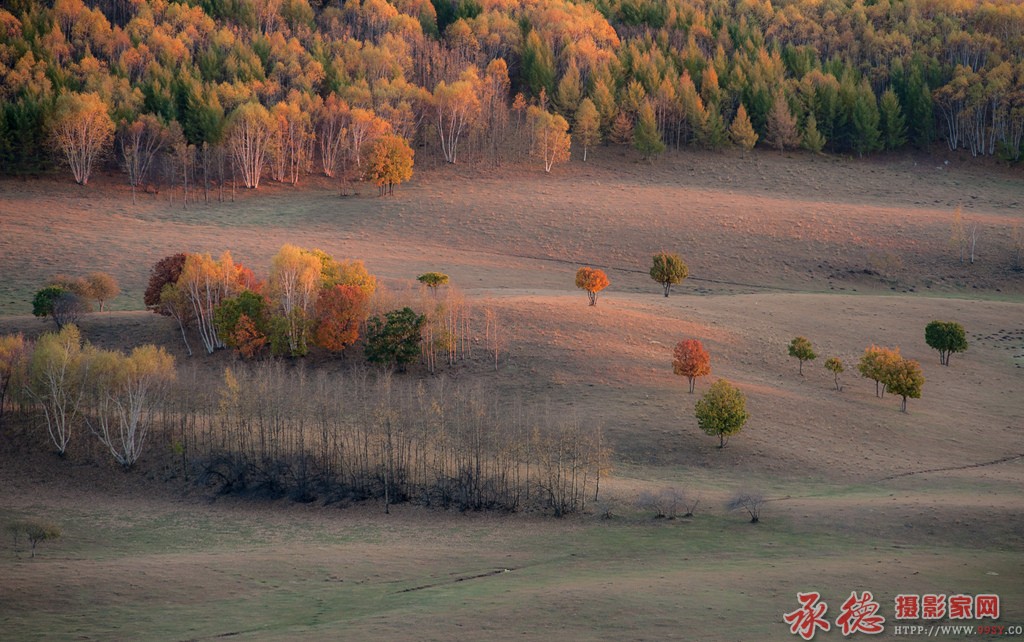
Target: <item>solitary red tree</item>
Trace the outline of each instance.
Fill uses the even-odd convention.
[[[598,293],[609,285],[610,282],[605,272],[601,270],[588,267],[582,267],[577,271],[575,282],[578,288],[586,290],[589,300],[589,305],[594,306],[596,305]]]
[[[696,378],[710,374],[711,370],[709,354],[699,340],[687,339],[679,342],[675,347],[674,352],[673,369],[675,374],[687,377],[689,382],[689,393],[694,392]]]

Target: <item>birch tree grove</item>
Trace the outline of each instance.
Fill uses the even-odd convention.
[[[59,455],[63,456],[71,440],[74,425],[78,419],[85,391],[84,383],[87,379],[88,363],[83,357],[81,334],[76,326],[68,324],[58,334],[44,334],[37,342],[29,367],[29,382],[26,390],[30,397],[37,402],[43,411],[48,433]]]
[[[237,108],[230,118],[228,140],[229,147],[237,170],[241,173],[243,184],[250,189],[258,188],[266,159],[268,149],[271,143],[275,129],[275,123],[267,110],[257,102],[244,103]]]
[[[348,105],[336,95],[331,93],[316,112],[315,126],[316,138],[320,150],[321,164],[324,174],[329,177],[334,177],[335,173],[339,166],[345,150],[345,144],[348,133],[346,122],[348,111]]]
[[[308,338],[311,314],[321,283],[322,260],[318,255],[286,243],[272,259],[269,286],[283,316],[289,352],[294,356],[305,354],[308,349]]]
[[[138,460],[154,420],[153,415],[155,409],[161,407],[175,377],[174,359],[162,348],[150,345],[137,347],[128,356],[115,352],[97,351],[92,358],[93,365],[92,417],[89,421],[92,431],[122,467],[131,468]]]
[[[97,93],[78,94],[69,92],[58,96],[52,127],[52,134],[54,142],[63,155],[71,169],[76,182],[81,185],[87,184],[96,161],[103,153],[113,134],[114,126],[108,113],[106,104]]]
[[[188,254],[176,285],[187,295],[197,328],[204,346],[208,354],[227,346],[218,334],[215,323],[214,312],[221,302],[237,293],[240,288],[238,281],[238,269],[235,265],[229,252],[224,252],[219,260],[215,260],[208,254]]]
[[[434,93],[437,129],[440,139],[442,154],[446,162],[453,164],[457,162],[459,141],[477,115],[480,107],[476,87],[478,81],[475,72],[466,72],[459,80],[449,84],[442,80],[436,87]]]
[[[123,123],[118,135],[118,144],[122,165],[128,175],[128,180],[132,190],[132,202],[136,203],[136,189],[145,183],[154,159],[168,142],[169,135],[165,126],[154,115],[146,114],[129,124]]]

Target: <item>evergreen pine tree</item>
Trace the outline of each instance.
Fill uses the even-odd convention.
[[[641,154],[644,159],[648,160],[665,151],[665,145],[662,141],[660,132],[658,131],[654,111],[649,101],[645,100],[640,107],[637,122],[633,134],[633,145]]]
[[[881,137],[879,129],[880,116],[876,100],[873,92],[865,79],[858,87],[851,115],[852,133],[851,147],[861,157],[866,153],[878,150],[881,145]]]
[[[817,122],[813,112],[808,115],[805,123],[804,132],[802,140],[802,144],[805,149],[815,152],[821,152],[826,142],[825,138],[819,131],[817,127]]]
[[[880,120],[881,142],[882,147],[887,150],[892,150],[900,147],[906,143],[906,123],[898,97],[893,89],[889,88],[882,95],[880,106]]]

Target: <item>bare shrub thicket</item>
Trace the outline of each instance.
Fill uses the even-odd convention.
[[[557,515],[581,511],[594,490],[607,453],[595,435],[581,428],[578,420],[548,422],[541,413],[503,408],[494,395],[476,387],[459,386],[442,376],[426,381],[415,381],[360,369],[341,374],[295,368],[279,362],[264,362],[227,370],[218,382],[195,370],[181,370],[176,391],[167,408],[169,437],[202,480],[222,493],[248,493],[308,501],[341,502],[374,499],[390,504],[406,502],[464,510],[548,510]]]
[[[677,488],[667,488],[657,492],[645,492],[640,495],[638,502],[639,507],[643,509],[653,511],[656,519],[674,519],[678,517],[692,517],[700,501],[699,496],[692,496]]]

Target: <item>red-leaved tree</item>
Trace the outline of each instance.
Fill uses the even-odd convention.
[[[359,326],[367,317],[366,295],[360,287],[345,285],[337,285],[320,290],[315,306],[315,328],[314,338],[317,345],[333,352],[340,352],[355,342],[359,336]]]
[[[711,370],[709,354],[699,340],[687,339],[679,342],[675,347],[674,352],[673,369],[675,374],[687,377],[689,382],[689,393],[694,392],[696,378],[710,374]]]
[[[144,304],[149,308],[160,314],[166,314],[161,303],[161,294],[165,285],[172,285],[176,284],[180,276],[186,260],[186,254],[178,253],[163,258],[156,263],[151,270],[148,286],[144,294]]]

